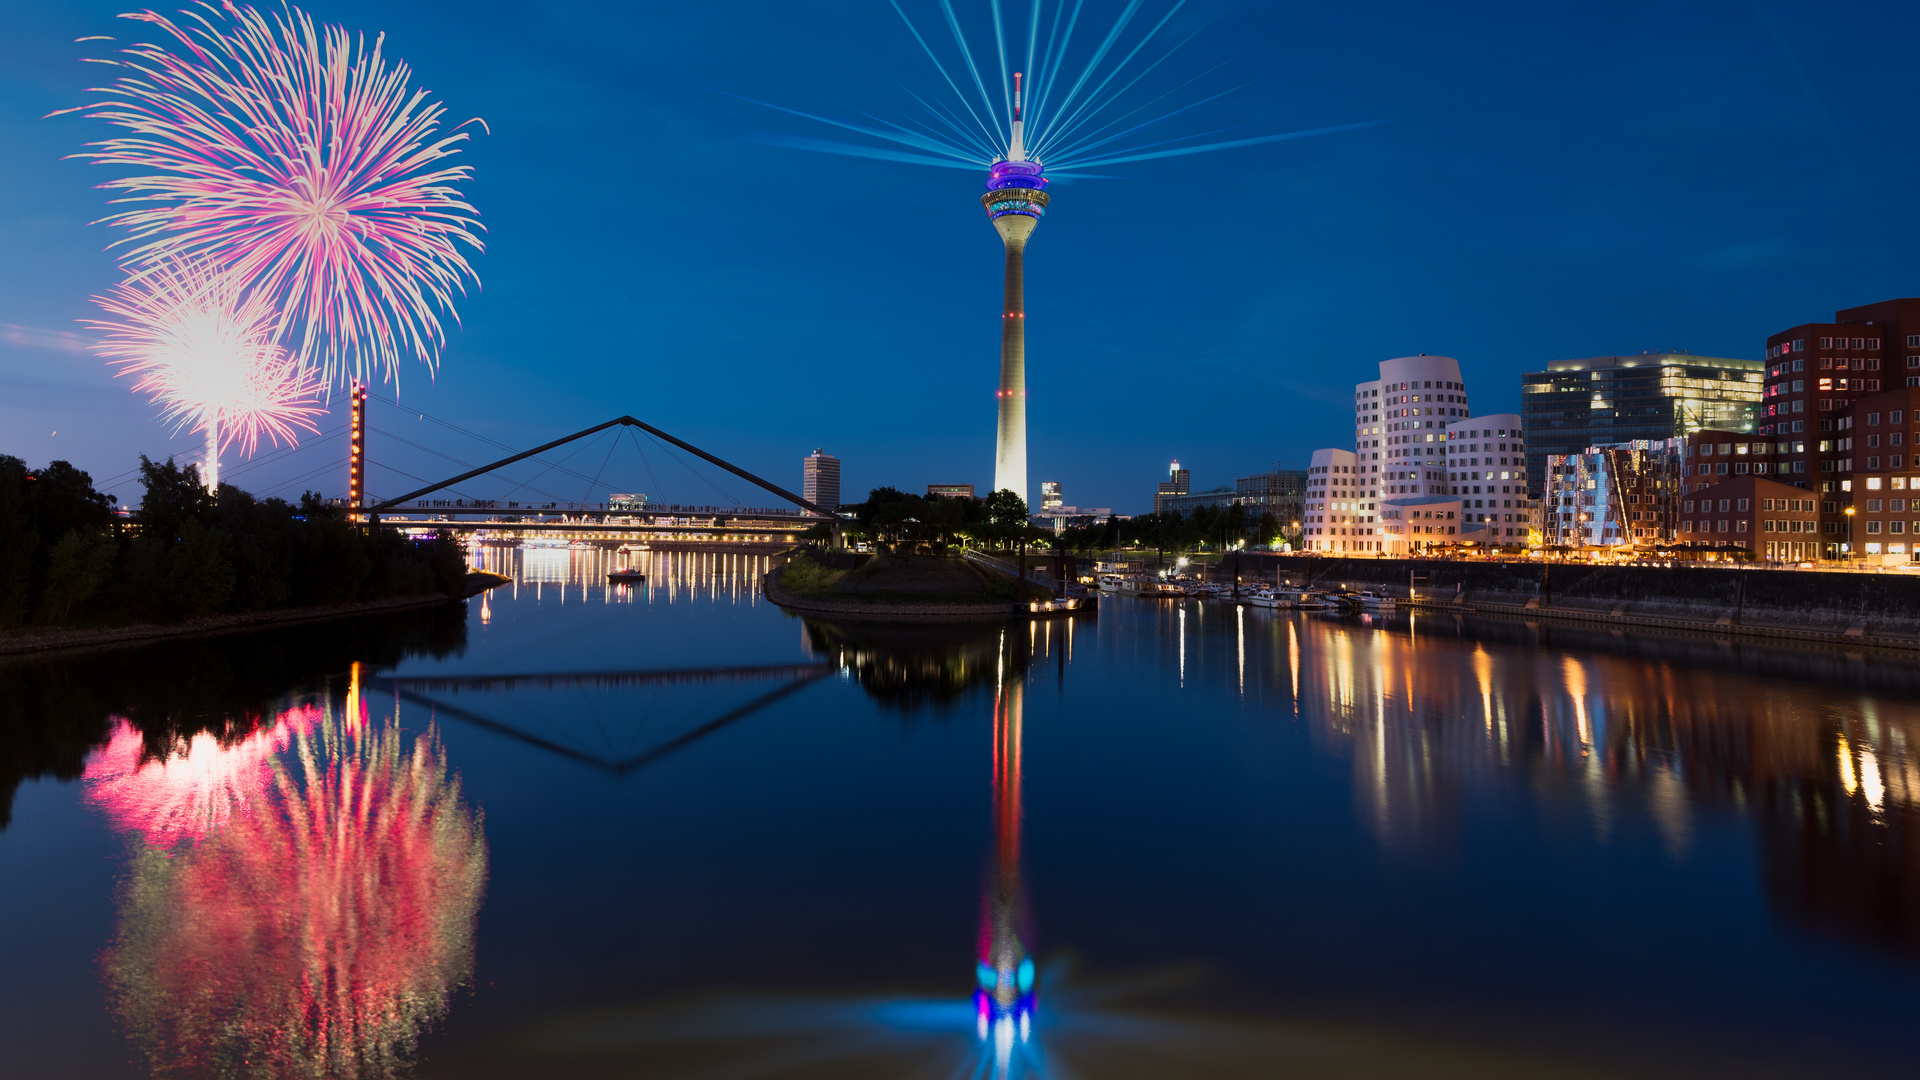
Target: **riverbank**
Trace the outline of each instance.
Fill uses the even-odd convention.
[[[177,639],[217,636],[241,631],[324,621],[359,615],[398,611],[460,601],[513,580],[507,576],[484,571],[470,571],[465,578],[466,591],[458,596],[436,593],[360,602],[198,618],[172,624],[134,624],[110,627],[24,630],[0,636],[0,660],[27,657],[35,659]]]

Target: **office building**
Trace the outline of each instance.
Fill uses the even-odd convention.
[[[951,497],[974,498],[975,488],[973,484],[928,484],[926,488],[926,497]]]
[[[1041,485],[1041,509],[1044,511],[1060,508],[1063,504],[1061,485],[1058,481],[1043,481]]]
[[[823,448],[818,448],[803,460],[803,475],[802,494],[803,498],[828,511],[838,510],[841,500],[841,464],[838,458],[824,454]]]
[[[1517,546],[1538,542],[1533,534],[1540,524],[1539,501],[1531,497],[1522,420],[1518,414],[1500,413],[1453,421],[1447,427],[1444,444],[1440,446],[1441,468],[1447,481],[1446,493],[1462,498],[1463,540],[1497,546]]]
[[[1184,496],[1190,493],[1191,474],[1190,470],[1181,468],[1179,463],[1176,459],[1170,465],[1168,479],[1157,486],[1154,502],[1154,513],[1161,513],[1165,500],[1171,496]]]
[[[1678,500],[1690,441],[1685,437],[1662,440],[1640,440],[1614,445],[1589,447],[1577,455],[1548,455],[1541,529],[1543,544],[1556,547],[1651,548],[1666,547],[1676,540]]]
[[[1302,544],[1306,550],[1320,552],[1371,552],[1380,550],[1373,513],[1362,506],[1370,506],[1364,493],[1370,489],[1363,477],[1373,475],[1360,473],[1361,466],[1356,452],[1332,448],[1315,451],[1307,471],[1302,523]]]
[[[1761,407],[1766,369],[1764,361],[1713,357],[1669,352],[1624,356],[1606,356],[1554,361],[1543,371],[1522,375],[1522,422],[1528,447],[1530,486],[1536,497],[1542,495],[1548,455],[1579,455],[1588,447],[1670,439],[1705,428],[1753,432]]]
[[[1449,425],[1472,414],[1459,364],[1455,358],[1423,355],[1380,362],[1378,379],[1356,384],[1354,449],[1364,503],[1393,496],[1450,494],[1443,455]]]
[[[1817,559],[1822,537],[1818,535],[1819,515],[1811,492],[1751,474],[1735,477],[1680,501],[1677,541],[1680,546],[1700,553],[1749,555],[1774,561],[1797,561]]]

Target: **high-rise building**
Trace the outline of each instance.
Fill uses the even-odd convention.
[[[1025,370],[1024,247],[1050,201],[1041,163],[1026,160],[1023,143],[1022,97],[1016,75],[1010,143],[1005,158],[993,164],[986,184],[988,191],[981,201],[1005,247],[1004,293],[996,454],[994,490],[1010,489],[1027,502],[1027,450]]]
[[[1041,485],[1042,500],[1041,507],[1043,511],[1056,509],[1064,505],[1061,490],[1061,484],[1056,481],[1043,481]]]
[[[1158,485],[1154,501],[1154,514],[1162,512],[1166,499],[1171,496],[1184,496],[1190,493],[1191,470],[1181,468],[1178,461],[1174,460],[1170,466],[1168,480]]]
[[[803,476],[802,493],[804,499],[830,511],[837,510],[841,500],[841,464],[839,458],[824,454],[823,448],[818,448],[803,460]]]
[[[1588,447],[1636,441],[1660,441],[1704,429],[1752,431],[1761,409],[1765,365],[1762,361],[1667,352],[1561,360],[1550,363],[1545,371],[1522,375],[1522,421],[1528,446],[1530,486],[1535,497],[1542,495],[1548,455],[1580,455]]]
[[[1355,451],[1362,474],[1367,478],[1363,498],[1367,501],[1407,495],[1450,494],[1444,456],[1448,425],[1472,414],[1458,360],[1448,357],[1419,355],[1380,362],[1378,379],[1356,384]]]
[[[1834,461],[1820,456],[1832,451],[1836,421],[1860,396],[1920,384],[1920,299],[1896,299],[1837,312],[1833,323],[1802,324],[1768,337],[1764,397],[1757,432],[1773,437],[1780,462],[1779,479],[1803,487],[1815,487],[1829,495],[1839,490]]]

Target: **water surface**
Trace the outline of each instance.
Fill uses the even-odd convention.
[[[654,554],[646,587],[603,586],[607,555],[553,549],[485,553],[517,582],[445,610],[0,668],[5,782],[18,784],[0,843],[0,1042],[9,1074],[28,1076],[1319,1076],[1906,1076],[1920,982],[1917,667],[1900,657],[1407,615],[1352,619],[1111,597],[1097,619],[963,628],[842,627],[792,618],[758,597],[755,558]]]

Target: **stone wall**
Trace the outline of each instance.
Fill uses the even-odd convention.
[[[1458,593],[1461,602],[1524,605],[1533,600],[1547,606],[1608,613],[1623,609],[1627,615],[1708,620],[1730,618],[1744,624],[1782,626],[1841,633],[1864,625],[1868,634],[1920,636],[1920,573],[1871,573],[1746,569],[1697,564],[1671,568],[1569,564],[1387,559],[1352,559],[1299,556],[1259,558],[1259,577],[1303,585],[1310,576],[1313,588],[1376,588],[1405,597],[1412,571],[1422,598],[1445,599]],[[1249,555],[1244,575],[1251,577],[1256,558]]]

